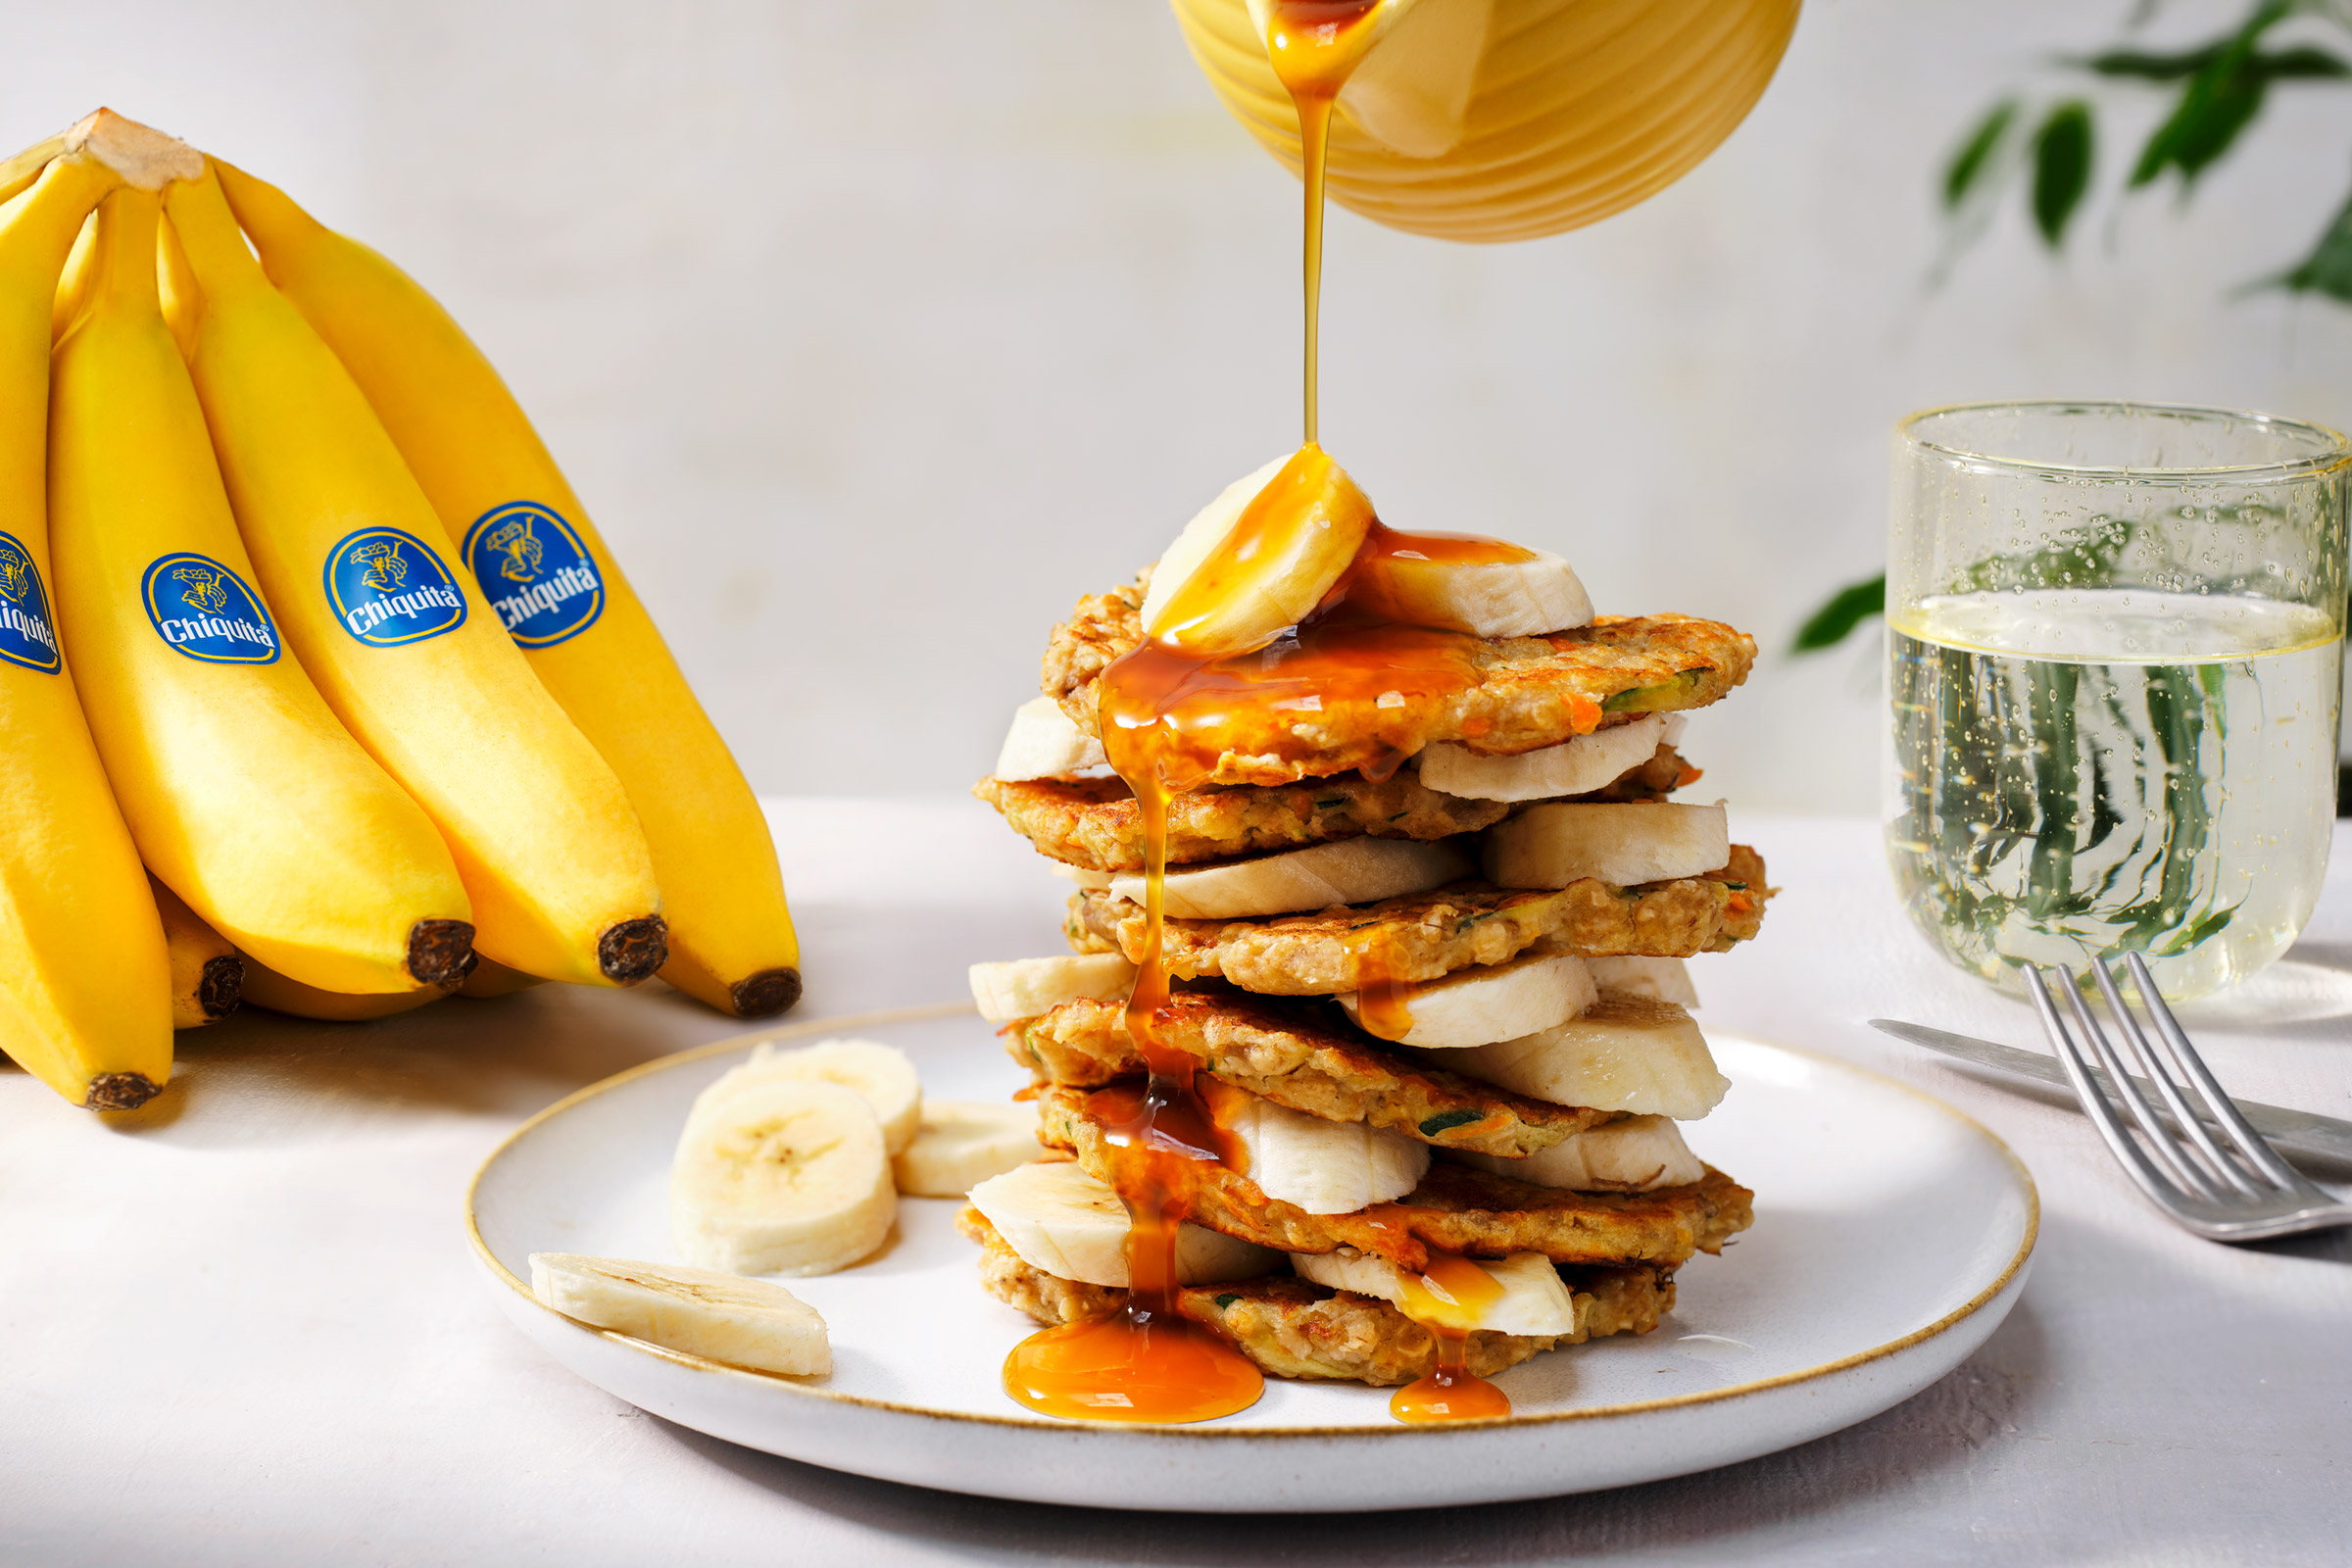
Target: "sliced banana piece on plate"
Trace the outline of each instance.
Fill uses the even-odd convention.
[[[1540,1186],[1579,1191],[1646,1191],[1697,1182],[1706,1170],[1685,1142],[1675,1121],[1666,1115],[1654,1114],[1630,1117],[1587,1130],[1534,1155],[1513,1159],[1470,1151],[1455,1152],[1461,1162]]]
[[[1292,460],[1288,452],[1269,461],[1259,468],[1228,485],[1191,518],[1175,540],[1160,554],[1141,608],[1141,622],[1147,628],[1152,625],[1178,587],[1200,566],[1213,548],[1223,540],[1250,503]]]
[[[1245,859],[1173,868],[1165,874],[1163,912],[1171,918],[1247,918],[1317,910],[1340,905],[1366,904],[1440,887],[1475,874],[1471,858],[1449,840],[1428,841],[1364,837],[1338,841]],[[1114,875],[1110,892],[1141,906],[1146,901],[1146,878],[1139,873]]]
[[[825,1376],[832,1370],[827,1328],[820,1314],[780,1286],[707,1269],[576,1254],[540,1252],[529,1254],[532,1293],[543,1304],[577,1321],[729,1365],[793,1376]]]
[[[1667,730],[1666,714],[1647,714],[1569,741],[1513,756],[1480,756],[1459,743],[1434,743],[1418,755],[1419,777],[1426,787],[1454,797],[1516,802],[1581,795],[1605,787],[1653,757]]]
[[[1113,1189],[1073,1162],[1028,1164],[975,1185],[967,1197],[1014,1251],[1033,1266],[1061,1279],[1123,1289],[1129,1285],[1126,1246],[1129,1232],[1129,1212]],[[1280,1269],[1283,1254],[1187,1222],[1177,1227],[1176,1267],[1179,1284],[1200,1284],[1253,1277]]]
[[[1429,1169],[1430,1147],[1397,1133],[1361,1122],[1328,1120],[1285,1107],[1210,1079],[1203,1084],[1216,1124],[1239,1140],[1247,1153],[1245,1174],[1268,1198],[1316,1214],[1348,1213],[1411,1193]]]
[[[1501,1043],[1428,1054],[1430,1062],[1551,1103],[1694,1120],[1704,1116],[1731,1086],[1715,1064],[1697,1026],[1680,1006],[1641,998],[1604,993],[1583,1015],[1544,1031]]]
[[[1144,626],[1152,639],[1200,654],[1231,655],[1257,649],[1310,613],[1351,564],[1374,520],[1373,506],[1345,470],[1320,448],[1309,444],[1291,455],[1264,485],[1245,503],[1182,576],[1164,555],[1147,596],[1168,579],[1164,598],[1145,610]],[[1214,528],[1196,517],[1204,535]]]
[[[1137,973],[1136,966],[1116,953],[1089,955],[1061,955],[1031,958],[975,963],[969,967],[969,983],[980,1013],[990,1022],[1001,1023],[1039,1016],[1066,1002],[1084,1000],[1114,1002],[1126,999]]]
[[[1589,877],[1619,887],[1703,875],[1728,864],[1730,844],[1724,807],[1661,803],[1559,803],[1532,806],[1490,830],[1485,843],[1486,878],[1501,887],[1558,889]]]
[[[1475,1262],[1499,1288],[1499,1294],[1477,1309],[1470,1329],[1527,1336],[1552,1336],[1573,1333],[1577,1324],[1573,1298],[1550,1260],[1542,1253],[1529,1251]],[[1329,1254],[1291,1254],[1291,1262],[1298,1275],[1327,1287],[1386,1299],[1410,1314],[1415,1308],[1403,1272],[1390,1261],[1347,1248]],[[1417,1278],[1413,1281],[1425,1291],[1443,1290],[1433,1281]]]
[[[1440,1049],[1458,1049],[1514,1039],[1554,1026],[1582,1013],[1596,999],[1597,991],[1585,960],[1573,955],[1538,955],[1492,965],[1467,968],[1409,988],[1404,1005],[1411,1026],[1400,1036],[1387,1036],[1364,1018],[1358,993],[1340,994],[1336,1000],[1362,1028],[1404,1045]]]
[[[961,1199],[978,1183],[1046,1157],[1047,1152],[1038,1141],[1039,1114],[1035,1103],[925,1100],[915,1139],[893,1159],[894,1182],[902,1196]]]
[[[1698,997],[1682,958],[1639,956],[1610,956],[1585,959],[1592,979],[1599,990],[1671,1003],[1689,1009],[1699,1006]]]
[[[670,1188],[673,1237],[680,1251],[696,1266],[748,1274],[812,1275],[833,1272],[866,1256],[882,1246],[895,1220],[897,1200],[880,1124],[865,1097],[833,1081],[787,1078],[749,1085],[690,1116],[673,1160]]]
[[[761,1084],[782,1081],[821,1081],[839,1085],[862,1096],[873,1109],[889,1154],[903,1152],[915,1136],[921,1102],[919,1076],[903,1052],[884,1044],[858,1040],[825,1040],[804,1048],[781,1051],[770,1045],[760,1046],[751,1057],[716,1080],[699,1096],[688,1117],[690,1122],[740,1092]]]
[[[994,777],[1008,781],[1062,777],[1106,764],[1106,759],[1099,738],[1084,733],[1052,698],[1041,695],[1018,706],[1000,753]]]

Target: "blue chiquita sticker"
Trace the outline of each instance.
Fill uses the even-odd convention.
[[[358,640],[375,646],[394,646],[426,640],[462,625],[467,612],[463,595],[435,553],[420,540],[402,530],[378,527],[357,531],[339,542],[327,558],[324,575],[325,592],[344,628]]]
[[[186,658],[206,662],[267,664],[278,659],[280,644],[276,627],[257,595],[230,567],[200,554],[182,552],[164,556],[148,566],[142,581],[142,602],[162,641]]]
[[[566,640],[596,622],[607,597],[597,566],[581,539],[562,515],[549,507],[531,502],[513,502],[494,509],[473,522],[466,535],[462,554],[483,594],[515,643],[526,648],[546,647]]]
[[[52,612],[32,556],[17,538],[0,532],[0,660],[37,670],[54,673],[62,665]]]

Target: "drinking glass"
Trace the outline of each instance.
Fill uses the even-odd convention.
[[[2332,826],[2347,594],[2347,477],[2352,448],[2337,432],[2298,421],[2212,409],[2115,403],[2032,402],[1956,406],[1911,416],[1896,430],[1886,599],[1890,741],[1884,777],[1886,841],[1896,883],[1913,920],[1953,962],[2017,991],[2023,961],[2082,966],[2099,955],[2140,951],[2168,998],[2203,996],[2258,971],[2292,944],[2321,891]]]

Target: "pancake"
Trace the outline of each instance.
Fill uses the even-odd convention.
[[[1158,1018],[1165,1043],[1197,1058],[1217,1079],[1295,1110],[1335,1121],[1366,1122],[1435,1146],[1521,1158],[1556,1145],[1570,1136],[1615,1119],[1615,1112],[1562,1106],[1524,1097],[1389,1050],[1308,1004],[1252,998],[1226,988],[1173,993]],[[1090,1088],[1145,1072],[1146,1063],[1126,1029],[1122,1004],[1076,1000],[1005,1028],[1006,1051],[1043,1084]]]
[[[1622,889],[1588,878],[1561,890],[1508,890],[1474,881],[1369,905],[1253,920],[1166,919],[1162,961],[1175,979],[1222,978],[1249,991],[1279,996],[1330,995],[1360,990],[1368,977],[1425,982],[1475,964],[1499,963],[1543,942],[1552,951],[1588,956],[1686,956],[1724,950],[1757,935],[1768,892],[1762,858],[1746,846],[1734,846],[1728,865],[1712,875]],[[1071,897],[1063,930],[1074,952],[1119,952],[1139,963],[1145,948],[1145,910],[1105,891],[1088,890]]]

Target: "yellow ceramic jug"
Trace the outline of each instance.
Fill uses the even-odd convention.
[[[1384,0],[1397,14],[1337,100],[1329,152],[1328,193],[1351,210],[1393,227],[1469,243],[1542,237],[1589,223],[1645,199],[1690,170],[1728,135],[1757,101],[1788,44],[1800,0]],[[1171,0],[1188,44],[1225,105],[1263,146],[1297,172],[1302,164],[1297,116],[1267,58],[1266,0]]]

